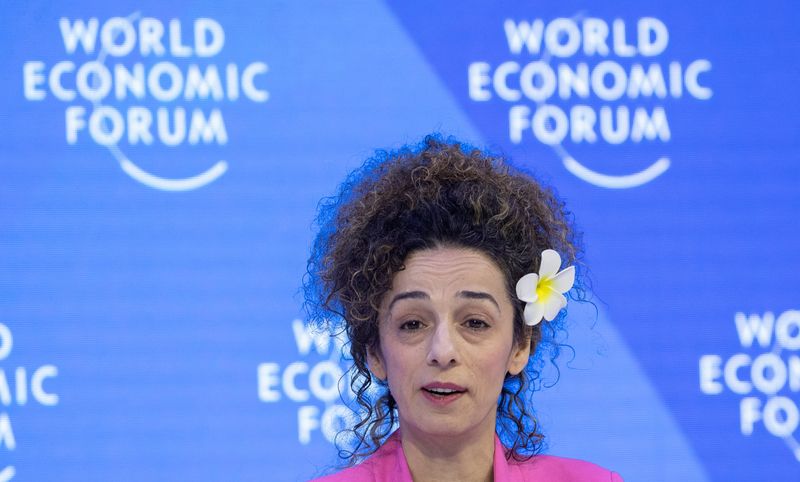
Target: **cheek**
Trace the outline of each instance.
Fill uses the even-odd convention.
[[[413,370],[401,363],[392,366],[387,382],[388,389],[397,404],[397,408],[402,413],[407,413],[413,403],[413,399],[415,392],[416,384]]]
[[[492,368],[494,387],[498,393],[497,392],[498,397],[500,392],[505,381],[508,370],[508,365],[507,360],[503,359],[497,360]]]
[[[406,347],[388,344],[384,350],[384,357],[385,369],[390,390],[395,394],[395,399],[404,392],[408,386],[413,385],[413,375],[415,363],[413,353]]]
[[[508,373],[511,363],[511,346],[507,344],[498,344],[492,353],[488,353],[483,362],[478,375],[486,376],[485,384],[493,396],[495,391],[498,396],[505,381],[506,374]]]

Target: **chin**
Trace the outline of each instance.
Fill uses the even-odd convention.
[[[474,427],[467,427],[462,424],[454,423],[422,423],[420,424],[414,424],[414,425],[419,433],[428,436],[437,438],[442,437],[458,437],[467,433]]]
[[[413,420],[403,420],[401,416],[400,427],[413,427],[413,430],[420,434],[436,438],[443,437],[459,437],[465,435],[478,429],[479,425],[474,423],[479,417],[461,411],[457,413],[444,415],[445,414],[427,413],[425,417],[414,417]]]

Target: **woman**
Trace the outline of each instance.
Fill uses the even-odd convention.
[[[539,455],[543,437],[528,405],[544,352],[554,359],[558,347],[552,340],[560,325],[567,299],[562,295],[572,288],[576,270],[572,266],[559,271],[562,255],[568,265],[574,263],[579,253],[566,209],[553,193],[529,177],[512,170],[499,158],[432,135],[417,147],[377,155],[349,177],[338,196],[321,206],[320,229],[309,264],[308,295],[317,320],[339,317],[349,338],[354,367],[351,384],[362,418],[350,432],[354,449],[347,452],[351,467],[320,481],[412,481],[622,480],[616,474],[586,462]]]

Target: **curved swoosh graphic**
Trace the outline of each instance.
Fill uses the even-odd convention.
[[[647,183],[664,173],[670,166],[670,161],[668,157],[662,157],[648,167],[638,172],[627,175],[607,175],[592,170],[583,165],[568,153],[560,142],[550,146],[562,160],[566,169],[581,180],[597,186],[612,189],[623,189],[637,187]],[[540,59],[549,65],[552,56],[550,51],[546,49]],[[582,11],[571,18],[577,22],[586,17],[586,13]],[[536,100],[537,107],[541,107],[546,104],[544,100]]]
[[[217,161],[213,166],[204,172],[188,178],[172,179],[159,177],[147,172],[128,159],[117,144],[106,146],[118,162],[123,171],[135,180],[152,188],[167,191],[184,191],[196,189],[214,181],[227,171],[228,165],[226,161],[222,160]],[[99,53],[96,60],[103,65],[108,53],[104,46]],[[137,11],[127,17],[128,21],[133,22],[141,18],[141,12]],[[98,100],[92,100],[95,109],[104,105]]]
[[[136,180],[150,187],[167,191],[183,191],[195,189],[203,186],[215,180],[225,173],[228,167],[227,162],[223,160],[219,161],[206,171],[193,177],[177,179],[169,179],[156,176],[145,171],[126,158],[119,160],[121,168],[130,176]]]
[[[670,160],[666,157],[662,157],[645,169],[633,174],[617,176],[602,174],[592,170],[586,167],[572,157],[566,155],[563,159],[564,166],[567,170],[577,177],[592,184],[602,187],[614,189],[633,188],[648,183],[666,171],[670,165]]]

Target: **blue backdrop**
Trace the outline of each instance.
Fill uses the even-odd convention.
[[[338,463],[331,438],[348,417],[336,390],[340,343],[306,329],[299,290],[308,252],[316,203],[377,147],[394,148],[438,130],[506,154],[519,166],[555,185],[572,210],[584,237],[595,305],[571,305],[568,322],[575,359],[562,360],[559,383],[533,397],[547,436],[549,453],[588,459],[618,471],[628,480],[800,481],[800,323],[798,223],[800,208],[798,8],[791,2],[533,2],[169,2],[120,0],[116,2],[4,2],[0,19],[0,412],[0,482],[58,480],[308,480]]]

